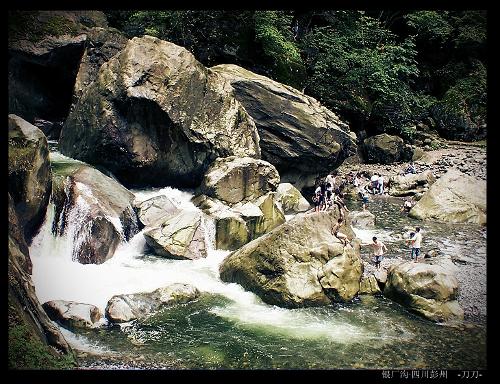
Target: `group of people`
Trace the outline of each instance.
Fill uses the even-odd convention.
[[[326,178],[318,183],[312,199],[315,206],[315,212],[325,211],[331,208],[335,204],[339,205],[339,209],[348,211],[348,210],[343,200],[343,190],[345,186],[344,180],[338,180],[338,173],[335,171],[329,174],[328,174]]]
[[[335,203],[339,207],[340,217],[331,229],[331,233],[340,240],[344,247],[350,243],[348,237],[339,230],[345,222],[345,213],[348,209],[343,201],[343,191],[346,186],[350,184],[357,188],[358,193],[363,203],[363,210],[365,210],[368,203],[368,196],[367,189],[374,194],[384,194],[384,176],[375,174],[370,178],[370,182],[363,188],[361,185],[362,172],[349,172],[345,180],[339,176],[336,170],[327,175],[325,179],[318,182],[314,193],[313,200],[315,207],[315,212],[325,211],[331,208]],[[374,236],[371,243],[361,243],[361,246],[371,246],[373,258],[377,270],[379,270],[383,256],[387,249],[386,245],[376,237]],[[422,234],[420,228],[416,227],[415,232],[411,232],[406,244],[411,245],[411,259],[417,261],[420,254],[420,250],[422,239]],[[409,212],[413,205],[411,199],[406,199],[401,208],[402,212]],[[415,167],[412,162],[405,171],[405,173],[416,173]]]

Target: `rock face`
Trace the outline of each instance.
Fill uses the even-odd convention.
[[[87,164],[69,160],[53,161],[53,193],[52,198],[56,207],[53,229],[56,235],[62,235],[69,232],[69,236],[73,236],[75,243],[72,258],[84,264],[92,263],[99,264],[112,257],[116,248],[121,241],[129,239],[138,232],[137,216],[132,207],[134,195],[116,181]]]
[[[253,121],[234,97],[231,86],[223,77],[205,68],[185,49],[174,44],[148,36],[131,39],[122,51],[100,67],[97,79],[86,88],[65,122],[59,143],[61,152],[67,155],[108,169],[127,185],[169,185],[191,187],[199,185],[203,174],[216,157],[239,156],[260,158],[259,137]]]
[[[168,219],[159,227],[154,228],[144,233],[147,244],[152,248],[157,255],[175,259],[187,259],[189,260],[207,257],[207,251],[205,243],[205,233],[202,223],[202,215],[198,212],[188,212],[181,212],[174,216]]]
[[[115,323],[121,323],[143,318],[164,307],[185,303],[192,301],[199,297],[200,293],[196,287],[186,284],[181,284],[177,283],[161,288],[149,293],[140,293],[124,295],[117,295],[112,297],[108,302],[105,312],[106,318]]]
[[[200,189],[202,193],[208,196],[216,198],[230,205],[242,202],[253,200],[271,191],[275,191],[279,185],[280,177],[275,167],[266,161],[254,159],[249,157],[239,158],[232,156],[217,159],[210,167],[204,176]]]
[[[285,222],[285,218],[284,213],[276,200],[274,192],[270,192],[252,201],[245,202],[241,202],[232,206],[226,205],[220,200],[203,195],[198,196],[193,199],[193,203],[201,209],[206,214],[214,220],[216,232],[215,237],[217,249],[234,250],[239,248],[250,241],[270,231]]]
[[[29,250],[24,238],[23,233],[18,220],[13,201],[9,193],[9,201],[8,214],[9,218],[8,241],[8,284],[9,312],[14,311],[22,319],[21,322],[34,332],[42,342],[53,346],[64,353],[72,353],[72,350],[57,327],[52,323],[40,304],[37,298],[31,278],[31,262],[29,254]]]
[[[33,124],[35,118],[51,121],[63,121],[66,117],[69,110],[75,79],[85,45],[89,43],[87,36],[95,28],[105,28],[107,24],[106,17],[103,12],[93,11],[10,11],[9,16],[9,32],[8,36],[9,60],[9,112],[17,114]]]
[[[352,211],[348,213],[350,218],[352,226],[359,228],[365,229],[366,228],[374,228],[375,226],[375,215],[368,211]]]
[[[370,137],[364,140],[363,145],[366,162],[371,163],[375,163],[388,164],[399,161],[406,161],[411,160],[413,153],[407,150],[401,137],[385,134],[382,134]]]
[[[150,227],[161,225],[168,217],[176,214],[180,211],[172,201],[167,197],[163,195],[160,195],[144,201],[136,205],[137,215],[140,222],[143,226]]]
[[[376,278],[373,274],[362,278],[360,284],[359,294],[374,294],[381,293],[381,291]]]
[[[349,301],[358,293],[362,269],[359,251],[349,245],[344,248],[339,240],[330,233],[331,226],[338,216],[338,212],[332,211],[308,215],[299,215],[263,236],[247,244],[227,257],[220,266],[220,276],[223,281],[237,283],[256,294],[267,303],[287,307],[296,307],[326,305],[334,301]],[[351,236],[346,227],[340,230]]]
[[[417,174],[408,174],[403,176],[399,175],[390,177],[390,183],[389,194],[393,196],[407,196],[414,195],[418,193],[422,193],[427,191],[430,186],[437,180],[430,170],[425,171]]]
[[[384,295],[398,302],[417,314],[436,322],[443,322],[458,319],[463,319],[464,313],[457,301],[458,289],[458,282],[454,275],[449,270],[438,264],[424,263],[402,262],[403,263],[393,265],[389,268],[387,280],[384,290]]]
[[[325,173],[335,168],[347,157],[356,152],[355,135],[349,131],[349,127],[344,123],[333,113],[324,107],[316,100],[300,92],[293,88],[246,70],[237,65],[216,65],[210,69],[222,75],[230,81],[238,101],[242,104],[257,126],[260,137],[260,144],[263,159],[276,166],[282,178],[288,181],[293,180],[301,174],[306,173]]]
[[[8,170],[9,176],[9,193],[13,199],[21,226],[24,230],[24,236],[29,243],[43,221],[50,196],[52,183],[47,139],[39,129],[17,116],[11,114],[8,119],[9,123],[9,146],[8,150],[9,164]]]
[[[84,304],[71,301],[57,300],[45,302],[42,306],[45,311],[48,315],[50,319],[59,323],[65,327],[70,329],[77,328],[92,328],[101,319],[102,315],[98,307],[88,304]]]
[[[282,183],[278,185],[276,193],[276,198],[279,203],[281,203],[283,209],[286,214],[291,213],[305,212],[311,207],[309,203],[302,195],[299,190],[289,183]]]
[[[409,216],[417,219],[426,220],[428,219],[445,222],[460,223],[472,223],[486,225],[486,181],[469,176],[455,169],[451,169],[437,180],[410,211]]]

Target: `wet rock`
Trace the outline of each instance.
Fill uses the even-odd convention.
[[[366,277],[362,277],[360,284],[359,294],[368,294],[372,295],[374,294],[381,293],[377,280],[374,275],[370,275]]]
[[[397,197],[414,195],[417,193],[423,193],[428,185],[431,185],[436,179],[432,172],[428,170],[420,173],[414,174],[408,174],[403,176],[399,175],[390,177],[390,183],[389,194],[392,196],[397,196]]]
[[[59,323],[63,326],[70,329],[77,328],[91,328],[95,327],[96,323],[101,319],[102,315],[100,311],[96,306],[88,304],[78,303],[73,301],[57,300],[45,302],[42,306],[43,308],[48,315],[50,319]]]
[[[180,210],[167,196],[161,195],[143,201],[136,205],[137,215],[140,222],[143,226],[150,227],[161,225],[168,217],[179,213]]]
[[[202,224],[202,214],[196,212],[182,211],[168,219],[160,226],[144,232],[144,236],[148,245],[152,248],[155,254],[169,258],[185,260],[189,260],[207,257],[207,251],[205,243],[205,231]]]
[[[140,319],[153,314],[160,309],[178,304],[182,304],[187,303],[196,299],[200,296],[199,290],[192,285],[176,283],[165,287],[159,288],[152,292],[148,293],[139,293],[113,296],[108,302],[105,311],[105,317],[114,323],[119,323],[128,322],[136,319]]]
[[[49,159],[49,153],[47,139],[39,129],[16,115],[11,114],[8,116],[9,134],[8,161],[8,189],[13,201],[25,238],[29,243],[43,221],[51,193],[52,183],[52,176]]]
[[[137,216],[132,206],[134,195],[119,183],[91,166],[81,162],[60,160],[52,162],[53,170],[53,190],[52,199],[56,208],[53,226],[53,234],[61,236],[72,231],[68,236],[73,236],[75,244],[72,257],[84,264],[100,264],[112,257],[118,245],[124,240],[128,240],[138,232]]]

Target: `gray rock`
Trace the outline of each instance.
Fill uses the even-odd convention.
[[[144,236],[148,245],[154,250],[155,254],[169,258],[178,259],[193,259],[204,258],[208,255],[205,243],[205,232],[202,223],[202,215],[198,212],[182,211],[168,219],[160,226],[144,232]]]
[[[154,227],[160,225],[168,219],[169,217],[179,213],[180,210],[167,196],[161,195],[146,200],[136,205],[138,219],[145,227]]]
[[[86,88],[66,120],[61,135],[59,143],[61,152],[71,157],[107,168],[121,181],[127,185],[177,186],[192,187],[199,185],[206,169],[216,157],[239,156],[260,157],[259,138],[254,122],[234,97],[232,88],[223,77],[207,69],[185,49],[174,44],[149,36],[129,40],[125,48],[100,67],[97,79]]]
[[[411,159],[413,154],[410,154],[405,151],[405,146],[403,140],[397,136],[392,136],[384,133],[382,134],[370,137],[364,140],[363,145],[364,154],[367,162],[372,163],[388,164],[399,161],[405,161]]]
[[[259,133],[262,158],[275,166],[284,180],[290,181],[297,178],[297,174],[310,173],[326,173],[337,167],[346,158],[356,153],[355,134],[349,130],[348,125],[340,120],[335,114],[323,106],[316,100],[293,88],[256,74],[232,64],[214,66],[210,69],[229,80],[235,92],[235,96],[254,121]]]
[[[105,312],[106,318],[115,323],[119,323],[128,322],[137,319],[142,319],[153,314],[160,309],[178,304],[183,304],[194,300],[200,296],[200,292],[196,287],[186,284],[177,283],[161,288],[149,293],[139,293],[123,295],[114,295],[108,302]]]
[[[42,306],[50,319],[59,323],[65,327],[70,329],[77,328],[91,328],[95,327],[97,322],[101,319],[102,315],[99,309],[94,305],[62,300],[46,301]]]
[[[218,158],[210,167],[204,176],[200,189],[201,193],[218,199],[231,205],[241,202],[246,202],[257,198],[269,192],[276,190],[279,184],[280,177],[275,167],[271,164],[265,161],[246,157],[240,158],[232,156],[224,158]]]

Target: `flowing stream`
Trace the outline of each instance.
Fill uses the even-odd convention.
[[[54,237],[51,232],[54,209],[52,203],[48,208],[45,223],[30,247],[33,269],[33,280],[40,303],[60,299],[96,305],[104,313],[107,302],[114,295],[149,291],[177,282],[192,284],[205,293],[196,301],[167,308],[144,320],[110,326],[103,317],[100,328],[71,332],[63,329],[64,335],[75,349],[102,357],[106,355],[153,364],[157,367],[203,368],[314,368],[329,369],[352,368],[426,368],[471,369],[486,368],[486,330],[481,321],[452,327],[435,324],[409,313],[399,305],[381,296],[363,296],[352,303],[314,308],[286,309],[264,303],[255,295],[236,284],[222,282],[218,275],[219,265],[230,252],[214,249],[214,226],[209,220],[205,224],[207,230],[208,258],[190,261],[165,259],[148,252],[142,232],[119,246],[112,258],[100,265],[80,264],[71,258],[75,242],[69,229],[63,237]],[[455,254],[460,252],[471,257],[464,274],[477,280],[485,286],[486,230],[479,227],[425,223],[423,250],[437,247],[445,253]],[[356,230],[357,235],[365,240],[376,234],[390,248],[386,259],[408,257],[408,251],[403,240],[404,234],[418,224],[399,212],[399,201],[377,200],[370,203],[369,209],[378,216],[375,230]],[[185,210],[198,210],[190,201],[192,192],[168,188],[132,190],[138,200],[143,200],[163,193]],[[484,287],[484,306],[475,300],[480,315],[486,315],[486,292]],[[73,161],[57,153],[51,152],[51,161]],[[77,206],[70,216],[69,227],[77,225]],[[355,201],[349,208],[356,209],[360,206]]]

